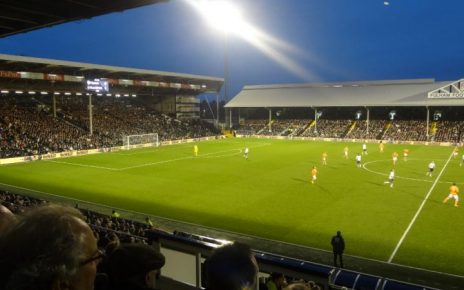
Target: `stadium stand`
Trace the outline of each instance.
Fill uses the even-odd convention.
[[[195,138],[218,135],[219,131],[211,124],[198,120],[179,120],[148,108],[135,99],[95,98],[94,103],[94,134],[90,135],[88,125],[88,115],[84,98],[71,98],[63,97],[57,105],[60,109],[56,119],[51,112],[50,105],[46,100],[32,97],[18,98],[11,96],[4,96],[0,102],[0,157],[2,158],[59,152],[74,150],[105,148],[122,145],[122,135],[141,134],[149,132],[159,132],[160,141],[187,138]]]
[[[260,269],[261,285],[260,289],[265,289],[264,285],[270,274],[277,271],[285,274],[287,281],[293,282],[298,281],[313,285],[313,289],[326,289],[391,290],[395,289],[406,290],[432,290],[436,288],[427,287],[362,273],[333,267],[306,261],[281,256],[257,250],[252,250]],[[154,228],[144,223],[122,218],[114,218],[107,214],[100,213],[86,209],[81,209],[76,205],[84,215],[98,239],[98,248],[110,250],[118,245],[119,241],[129,243],[146,243],[150,244],[154,242],[168,249],[184,251],[207,257],[213,249],[229,242],[191,233],[175,230],[171,232],[158,228]],[[18,215],[22,215],[26,209],[48,203],[48,201],[6,191],[0,190],[0,203]],[[168,277],[163,277],[160,282],[161,288],[178,290],[198,288],[178,282]],[[201,277],[197,276],[197,287],[201,284]],[[197,269],[197,273],[202,272]],[[100,290],[105,288],[96,288]]]

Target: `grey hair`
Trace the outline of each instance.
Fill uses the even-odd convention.
[[[59,279],[65,279],[75,274],[80,266],[80,257],[83,247],[84,232],[79,227],[81,222],[85,227],[83,215],[77,210],[71,207],[56,205],[46,205],[34,209],[27,213],[25,217],[9,230],[0,240],[0,286],[0,290],[26,290],[35,289],[40,290],[50,289],[53,282]]]

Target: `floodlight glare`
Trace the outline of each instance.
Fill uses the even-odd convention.
[[[308,71],[300,64],[285,54],[282,50],[288,51],[293,53],[297,51],[300,55],[300,50],[287,43],[272,36],[259,29],[246,20],[240,9],[234,4],[232,0],[227,1],[223,0],[184,0],[189,4],[215,29],[220,31],[227,35],[234,35],[248,42],[274,61],[278,63],[291,72],[304,80],[310,80],[314,79],[314,75]]]
[[[244,23],[243,17],[241,12],[236,6],[229,2],[225,1],[215,1],[203,0],[201,1],[189,1],[189,3],[195,7],[203,16],[212,27],[223,32],[230,33],[235,33],[240,34]]]

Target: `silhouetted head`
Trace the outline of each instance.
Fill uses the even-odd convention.
[[[234,290],[255,289],[256,281],[258,270],[258,266],[249,246],[241,243],[234,243],[215,249],[211,255],[205,262],[205,275],[206,289],[215,290]]]

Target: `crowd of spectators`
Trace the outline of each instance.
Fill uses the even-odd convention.
[[[286,136],[290,135],[295,136],[297,132],[302,132],[304,128],[310,124],[310,120],[291,119],[285,120],[287,119],[278,119],[280,120],[275,120],[272,124],[272,131],[273,135],[277,135]]]
[[[261,132],[269,129],[268,122],[268,120],[262,119],[247,119],[249,120],[245,120],[244,124],[241,124],[237,130],[236,129],[237,134],[249,135],[253,134],[257,134]]]
[[[306,119],[280,119],[271,121],[271,131],[269,131],[268,120],[248,120],[236,130],[237,134],[253,135],[251,134],[274,136],[291,136],[310,137],[333,138],[360,139],[373,139],[395,141],[431,141],[460,143],[464,143],[464,121],[436,121],[429,124],[429,137],[427,137],[427,124],[425,120],[391,120],[371,119],[369,122],[369,132],[367,129],[367,120],[353,120],[343,119],[339,120],[319,119],[317,125]],[[432,126],[436,126],[436,130],[432,130]]]
[[[123,142],[123,136],[128,135],[152,133],[158,133],[159,141],[187,138],[196,138],[220,134],[218,130],[211,124],[198,120],[192,120],[182,121],[164,114],[151,110],[131,99],[120,99],[97,97],[93,99],[93,134],[90,133],[88,105],[85,98],[63,96],[58,100],[56,117],[53,116],[51,105],[43,102],[38,98],[28,96],[23,98],[4,96],[0,102],[0,158],[35,155],[74,150],[105,148],[113,146],[121,146]]]
[[[386,140],[397,141],[405,141],[409,140],[422,141],[427,141],[427,136],[426,132],[427,128],[425,121],[411,120],[407,121],[401,120],[396,120],[391,122],[391,126],[385,133],[382,138]]]
[[[352,120],[337,120],[319,119],[312,127],[303,132],[301,136],[310,137],[335,138],[343,138],[348,130],[351,124]]]
[[[84,130],[71,124],[52,117],[49,111],[38,103],[31,99],[26,100],[13,98],[4,97],[0,102],[0,158],[9,157],[22,156],[36,154],[45,154],[51,152],[59,152],[67,150],[75,150],[93,147],[96,140],[88,135]]]
[[[165,257],[155,247],[148,245],[147,240],[144,236],[147,229],[154,229],[148,217],[144,223],[121,218],[115,209],[110,215],[79,209],[78,204],[73,208],[50,203],[44,200],[20,195],[6,191],[0,191],[0,206],[5,206],[6,210],[20,216],[19,222],[13,218],[0,231],[0,249],[7,250],[0,259],[0,290],[61,289],[103,290],[110,289],[156,289],[161,269],[165,263]],[[250,248],[246,244],[234,243],[217,247],[205,261],[205,281],[206,289],[215,290],[224,290],[255,289],[259,284],[259,289],[296,289],[315,290],[322,289],[315,282],[296,280],[279,273],[272,273],[267,279],[258,281],[258,265]],[[34,247],[30,247],[30,241],[33,237],[35,243]],[[185,238],[187,233],[177,232]],[[57,283],[64,287],[54,287]]]
[[[381,139],[386,126],[387,122],[386,120],[379,120],[373,119],[369,121],[369,132],[367,132],[367,121],[363,120],[357,120],[355,126],[346,136],[346,138],[361,139]]]
[[[86,221],[90,224],[96,234],[101,237],[100,242],[100,246],[105,247],[110,242],[116,239],[125,241],[126,242],[143,242],[146,240],[145,235],[145,230],[153,227],[147,223],[143,223],[103,214],[88,210],[80,209],[81,213],[86,217]],[[49,203],[45,200],[17,194],[7,191],[0,190],[0,203],[16,215],[22,215],[28,208],[40,206]],[[80,207],[76,204],[76,208]]]
[[[437,128],[436,132],[433,137],[432,137],[434,141],[441,142],[448,142],[450,141],[456,143],[460,143],[464,142],[464,121],[441,121],[437,123]]]

